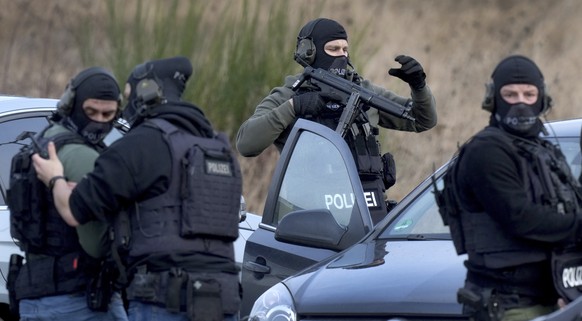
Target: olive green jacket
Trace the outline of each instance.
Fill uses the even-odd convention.
[[[99,155],[97,151],[84,144],[66,144],[60,148],[57,154],[60,161],[62,162],[64,170],[64,175],[69,182],[79,182],[85,175],[93,170],[95,161]],[[85,224],[80,225],[76,228],[80,244],[87,254],[95,258],[101,258],[110,250],[110,246],[108,242],[108,226],[105,222],[97,221],[93,221]],[[50,137],[68,130],[62,126],[56,124],[46,131],[45,136]]]
[[[290,129],[295,124],[296,116],[290,100],[296,94],[291,88],[300,75],[286,77],[284,86],[273,88],[268,96],[263,99],[256,108],[254,114],[240,126],[236,139],[236,146],[240,154],[244,156],[256,156],[273,143],[281,151],[285,142]],[[403,106],[412,101],[412,109],[410,114],[414,117],[415,121],[406,120],[378,110],[370,108],[367,112],[371,125],[402,131],[421,132],[429,129],[435,126],[437,122],[436,103],[428,85],[422,89],[411,93],[411,99],[397,95],[366,80],[363,80],[361,86],[374,92]],[[302,86],[310,86],[307,80]]]

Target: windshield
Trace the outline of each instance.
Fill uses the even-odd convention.
[[[426,183],[425,187],[408,206],[401,211],[396,219],[385,229],[379,238],[398,238],[421,239],[433,238],[442,239],[442,238],[449,239],[449,228],[443,224],[432,190],[432,185]],[[443,183],[440,176],[437,181],[438,188],[442,189]]]
[[[433,193],[433,186],[425,181],[421,186],[420,192],[414,192],[408,195],[401,203],[409,204],[398,213],[397,218],[393,220],[379,236],[379,238],[404,238],[414,240],[437,239],[450,239],[448,226],[444,225],[438,210]],[[582,160],[580,149],[580,142],[578,136],[558,139],[560,147],[566,158],[574,177],[578,178],[581,174]],[[439,189],[443,189],[442,171],[437,174],[437,185]],[[408,202],[408,198],[413,198],[409,201]]]

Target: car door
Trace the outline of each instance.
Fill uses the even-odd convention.
[[[306,120],[300,119],[293,128],[279,159],[268,192],[260,225],[247,241],[244,254],[242,271],[243,301],[241,316],[247,316],[256,298],[271,286],[293,274],[342,250],[357,242],[371,230],[373,225],[366,203],[372,201],[365,197],[351,152],[342,137],[332,130],[320,124]]]

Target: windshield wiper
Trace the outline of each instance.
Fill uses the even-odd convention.
[[[451,240],[451,238],[449,234],[445,233],[433,233],[429,234],[410,234],[406,236],[407,241],[408,240]]]
[[[423,234],[410,234],[405,238],[408,240],[424,240],[428,238]]]

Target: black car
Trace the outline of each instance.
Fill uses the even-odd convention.
[[[432,179],[442,188],[442,176],[446,168],[446,164],[419,185],[396,206],[382,222],[373,228],[367,206],[373,205],[373,200],[364,195],[352,157],[346,144],[336,133],[323,126],[299,119],[288,140],[273,177],[260,226],[247,241],[243,263],[243,305],[241,316],[249,314],[251,320],[309,320],[344,320],[357,317],[358,320],[385,320],[396,318],[419,320],[465,319],[456,298],[457,289],[462,287],[466,272],[463,263],[464,257],[456,254],[448,229],[443,223],[438,211],[433,192]],[[576,176],[581,173],[580,138],[582,119],[555,122],[546,124],[549,134],[546,138],[559,144]]]

